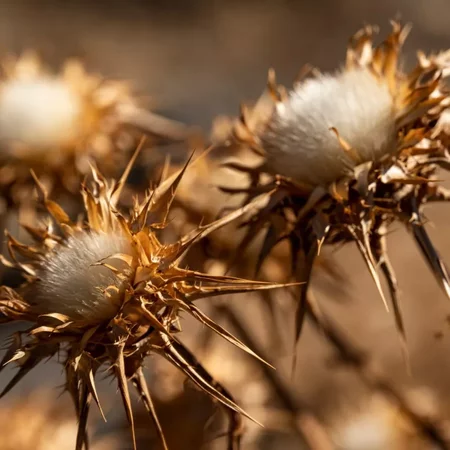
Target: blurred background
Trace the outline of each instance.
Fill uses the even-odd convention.
[[[423,436],[427,418],[448,439],[447,422],[450,417],[450,304],[433,279],[409,235],[397,225],[389,235],[390,255],[398,275],[410,357],[411,374],[407,372],[392,315],[387,314],[359,255],[351,245],[326,252],[337,275],[332,278],[318,271],[313,287],[320,307],[338,324],[345,337],[366,355],[386,386],[367,377],[365,366],[343,364],[329,339],[308,323],[296,349],[297,367],[292,376],[293,338],[292,302],[279,293],[270,301],[276,309],[277,332],[260,317],[260,298],[239,295],[229,299],[253,338],[276,369],[276,375],[269,375],[259,364],[228,345],[210,337],[204,345],[204,329],[185,321],[185,339],[203,363],[231,391],[237,402],[267,426],[264,430],[248,422],[242,450],[342,449],[347,450],[420,449],[450,448],[449,444]],[[67,57],[80,57],[90,72],[99,72],[107,77],[129,80],[140,97],[154,110],[191,125],[200,125],[207,133],[215,115],[237,115],[239,102],[256,99],[264,89],[268,68],[275,67],[279,82],[289,86],[305,62],[329,71],[343,64],[348,38],[364,24],[379,24],[382,37],[390,30],[389,19],[398,18],[414,25],[405,47],[405,67],[413,65],[416,50],[436,51],[450,47],[450,3],[446,0],[365,0],[191,1],[111,0],[102,2],[74,1],[3,0],[0,4],[0,56],[34,48],[56,70]],[[155,357],[148,360],[147,369],[171,450],[225,449],[225,441],[218,436],[225,427],[216,406]],[[20,448],[1,443],[8,435],[36,420],[36,411],[42,410],[42,399],[34,400],[35,391],[45,389],[45,400],[66,412],[72,409],[66,394],[58,399],[61,389],[49,389],[63,383],[62,368],[54,361],[37,368],[2,401],[0,408],[23,408],[22,417],[7,413],[1,421],[0,449]],[[93,440],[101,448],[131,449],[119,394],[107,379],[100,392],[109,423],[104,424],[96,412],[91,417]],[[444,259],[450,260],[449,205],[443,204],[427,209],[428,229]],[[159,449],[151,423],[144,415],[138,418],[139,449]],[[218,299],[213,313],[216,320],[250,344],[228,316],[219,312],[222,299]],[[421,418],[418,425],[400,407],[395,395],[401,395]],[[74,448],[70,427],[68,432],[57,448]],[[63,426],[51,414],[46,422],[54,431]],[[12,374],[8,368],[0,376],[2,388]],[[2,340],[11,332],[10,328],[3,330]],[[31,404],[22,405],[29,394]]]

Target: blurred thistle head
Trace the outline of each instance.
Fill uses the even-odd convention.
[[[423,434],[423,430],[406,415],[404,410],[387,399],[374,393],[372,396],[364,400],[358,407],[342,408],[336,416],[331,418],[330,429],[332,438],[338,450],[383,450],[389,448],[393,448],[398,450],[421,449],[429,448],[430,446]],[[406,396],[421,417],[426,417],[428,422],[442,427],[442,421],[439,421],[439,410],[436,399],[428,389],[422,387],[406,392]]]
[[[74,59],[66,60],[60,71],[54,72],[46,67],[34,52],[28,52],[19,57],[4,58],[1,65],[0,90],[0,143],[1,151],[0,186],[4,197],[10,204],[17,205],[29,198],[30,167],[40,176],[48,187],[59,188],[76,194],[80,182],[90,171],[90,163],[94,162],[105,175],[118,175],[117,169],[125,166],[142,130],[158,138],[164,133],[164,124],[176,128],[173,123],[140,108],[127,82],[104,79],[101,75],[87,73],[81,62]],[[181,125],[178,132],[182,134]]]
[[[195,304],[195,300],[223,294],[268,289],[278,286],[267,283],[253,282],[227,276],[217,277],[181,268],[180,261],[187,250],[196,242],[247,211],[243,209],[197,229],[171,244],[161,243],[159,233],[165,226],[175,191],[185,169],[164,181],[159,187],[147,193],[142,201],[137,200],[129,214],[118,211],[117,204],[131,164],[117,183],[108,182],[99,172],[93,170],[92,190],[83,184],[82,191],[87,219],[73,222],[58,204],[50,200],[44,186],[36,179],[40,199],[49,214],[49,220],[41,228],[25,227],[37,244],[27,246],[8,235],[8,247],[13,262],[3,262],[22,271],[27,281],[17,292],[4,286],[1,292],[0,309],[2,322],[25,320],[34,324],[28,332],[16,334],[1,366],[14,361],[21,368],[4,390],[4,395],[27,373],[41,361],[56,354],[62,358],[66,373],[66,389],[72,396],[80,420],[76,448],[80,450],[86,440],[86,422],[91,398],[100,406],[93,378],[102,365],[117,379],[134,436],[133,421],[128,385],[130,380],[159,428],[142,369],[145,357],[152,353],[161,355],[178,368],[199,387],[237,414],[245,414],[234,402],[229,394],[214,380],[176,336],[181,330],[179,320],[181,312],[188,313],[232,343],[254,355],[252,351],[204,314]]]
[[[439,167],[448,169],[450,161],[448,150],[450,96],[444,80],[449,74],[450,60],[448,52],[427,56],[419,52],[416,66],[409,72],[402,71],[401,48],[409,29],[393,21],[392,32],[378,46],[373,43],[374,27],[365,27],[350,39],[344,68],[332,74],[322,74],[315,70],[305,70],[291,92],[276,84],[274,72],[270,71],[267,89],[252,108],[242,107],[241,116],[220,144],[232,150],[247,149],[260,156],[259,165],[250,168],[237,161],[227,165],[250,175],[250,185],[245,191],[250,199],[260,194],[267,199],[249,221],[246,243],[261,232],[264,238],[259,260],[264,260],[274,245],[285,240],[290,243],[292,256],[292,275],[306,283],[300,287],[300,299],[297,314],[297,338],[301,332],[313,264],[323,245],[351,241],[356,243],[387,309],[389,308],[377,270],[386,278],[397,326],[404,340],[404,327],[398,304],[396,279],[388,257],[386,242],[387,226],[396,220],[403,223],[411,233],[444,291],[450,298],[450,280],[445,266],[432,244],[423,225],[422,206],[428,202],[450,200],[450,194],[438,184],[436,175]]]

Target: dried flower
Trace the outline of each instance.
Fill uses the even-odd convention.
[[[417,144],[427,134],[423,124],[418,124],[417,119],[432,112],[434,117],[443,101],[442,82],[442,71],[438,64],[429,61],[422,55],[419,65],[409,74],[402,74],[396,66],[400,49],[410,29],[394,22],[392,34],[378,47],[372,48],[373,27],[367,27],[355,34],[350,42],[345,68],[332,74],[323,74],[307,66],[303,69],[292,91],[288,92],[281,86],[277,86],[274,71],[270,71],[267,89],[252,109],[243,107],[241,117],[235,124],[230,135],[233,146],[245,145],[264,155],[265,160],[264,169],[271,173],[288,177],[299,183],[312,187],[319,185],[326,186],[346,175],[352,176],[354,167],[365,162],[382,160],[384,156],[395,155],[401,150]]]
[[[261,144],[267,155],[267,167],[276,174],[282,174],[295,180],[313,185],[326,185],[349,173],[357,163],[378,159],[388,154],[394,153],[397,148],[396,135],[396,105],[387,85],[366,67],[362,67],[339,72],[333,75],[321,75],[297,84],[287,98],[276,103],[273,117],[261,135]],[[343,139],[354,152],[345,151],[342,144]],[[333,129],[339,132],[338,137]]]
[[[396,279],[388,257],[385,237],[388,225],[394,221],[401,221],[411,231],[428,263],[446,293],[450,297],[450,281],[445,266],[433,246],[423,225],[422,206],[429,201],[449,200],[450,195],[437,184],[436,173],[439,166],[449,169],[448,108],[450,101],[443,79],[449,74],[448,52],[427,57],[419,52],[417,67],[406,74],[399,67],[400,51],[409,29],[393,22],[393,31],[380,45],[374,46],[372,41],[374,29],[368,26],[355,34],[349,43],[345,68],[333,74],[324,75],[313,70],[303,71],[302,78],[288,94],[283,87],[276,85],[273,70],[269,74],[268,88],[252,109],[242,107],[241,116],[221,144],[233,151],[244,148],[259,155],[260,165],[252,170],[236,161],[228,166],[251,175],[251,187],[245,190],[250,198],[265,191],[266,203],[249,221],[246,243],[262,229],[266,232],[259,260],[264,260],[276,243],[286,240],[291,244],[293,273],[297,279],[308,282],[302,286],[297,314],[297,339],[301,331],[312,267],[322,245],[350,241],[356,242],[385,304],[388,308],[378,273],[379,268],[387,281],[398,329],[404,340],[404,327],[398,304]],[[273,175],[268,183],[262,176]]]
[[[23,203],[29,203],[33,182],[29,172],[31,167],[42,179],[48,188],[53,188],[76,194],[81,180],[90,173],[90,163],[95,162],[105,175],[118,175],[126,164],[138,137],[137,130],[144,130],[154,136],[167,138],[167,134],[175,139],[186,137],[185,127],[155,115],[138,107],[137,101],[131,94],[130,86],[126,82],[107,80],[98,75],[88,74],[78,60],[66,60],[60,72],[54,73],[47,69],[33,52],[29,52],[18,58],[11,57],[3,61],[0,82],[0,144],[2,148],[0,186],[2,198],[11,206],[19,206]]]
[[[162,244],[157,231],[166,226],[168,213],[176,188],[185,170],[162,183],[156,190],[148,192],[142,202],[137,201],[128,217],[115,208],[132,163],[118,183],[108,183],[99,172],[93,170],[93,190],[83,186],[82,191],[87,217],[87,222],[72,222],[60,206],[49,199],[44,186],[36,179],[40,198],[52,219],[42,228],[25,227],[37,244],[33,246],[25,246],[9,235],[8,246],[13,262],[7,264],[21,270],[27,278],[25,285],[16,291],[3,286],[1,293],[0,308],[2,321],[26,320],[34,323],[30,331],[16,335],[2,365],[15,361],[21,368],[2,393],[7,392],[39,362],[56,354],[65,354],[66,386],[74,401],[79,420],[76,449],[80,450],[86,438],[85,428],[91,398],[100,406],[93,377],[104,364],[117,379],[134,437],[133,417],[127,383],[131,381],[152,417],[164,441],[142,371],[143,360],[150,353],[160,354],[176,366],[198,386],[237,414],[245,414],[234,402],[229,394],[214,380],[176,336],[180,330],[179,317],[181,312],[188,313],[235,345],[253,354],[251,350],[209,318],[194,304],[194,300],[229,293],[272,288],[279,285],[248,281],[231,277],[217,277],[181,268],[178,263],[190,246],[213,231],[248,211],[248,206],[208,225],[200,227],[172,244]],[[230,439],[238,439],[235,429]]]
[[[3,62],[3,75],[0,85],[0,141],[2,148],[1,184],[3,188],[3,197],[16,205],[29,198],[30,189],[23,189],[31,184],[30,168],[40,175],[45,175],[47,184],[60,185],[72,192],[77,190],[81,179],[89,172],[89,160],[98,161],[103,158],[102,170],[107,171],[120,161],[124,167],[127,156],[123,153],[133,142],[118,120],[117,109],[121,104],[133,102],[127,83],[107,81],[96,75],[87,74],[80,62],[73,60],[66,61],[60,73],[53,73],[45,68],[35,53],[29,52],[18,58],[11,57]]]

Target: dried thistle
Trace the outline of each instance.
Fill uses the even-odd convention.
[[[231,211],[239,207],[245,197],[237,195],[230,196],[222,191],[217,187],[232,182],[233,186],[245,187],[248,178],[244,175],[220,166],[220,161],[211,158],[203,157],[195,166],[191,167],[184,175],[177,190],[177,195],[172,205],[173,217],[170,228],[179,236],[195,229],[202,222],[208,223],[217,219],[226,211]],[[244,235],[244,230],[239,228],[239,223],[244,220],[241,218],[209,235],[206,239],[202,240],[196,248],[191,250],[188,254],[189,265],[193,264],[196,269],[206,270],[199,261],[213,257],[211,260],[214,265],[218,265],[222,259],[227,262],[236,249]],[[251,267],[251,264],[241,261],[242,268]]]
[[[86,222],[73,222],[58,204],[50,200],[44,186],[36,179],[40,198],[51,218],[43,228],[25,227],[37,244],[27,247],[8,235],[8,246],[13,262],[4,264],[20,269],[28,281],[17,291],[3,286],[1,293],[0,310],[3,322],[25,320],[34,324],[27,332],[16,334],[2,364],[16,362],[21,368],[3,391],[3,396],[24,376],[44,359],[59,354],[63,361],[66,373],[66,389],[72,396],[79,419],[76,449],[81,450],[87,438],[85,427],[92,398],[100,408],[94,378],[101,366],[105,366],[117,380],[131,427],[135,447],[135,437],[128,385],[131,381],[157,427],[164,447],[165,442],[142,371],[144,360],[149,353],[159,354],[175,365],[200,388],[234,412],[233,419],[245,412],[237,406],[224,388],[214,380],[176,336],[180,329],[179,318],[182,311],[189,314],[233,344],[254,355],[250,349],[208,317],[194,304],[195,300],[224,294],[269,289],[278,285],[222,276],[213,276],[181,268],[179,263],[185,252],[200,239],[248,211],[246,207],[208,225],[200,227],[172,244],[163,244],[158,237],[159,231],[166,226],[169,209],[184,170],[162,183],[157,189],[148,192],[142,202],[136,201],[129,215],[124,215],[116,209],[131,163],[118,183],[110,183],[97,171],[93,169],[93,188],[81,187],[87,218]],[[229,442],[238,443],[237,430],[233,428]]]
[[[8,207],[15,207],[28,202],[34,183],[30,175],[30,167],[39,175],[48,188],[76,194],[81,181],[90,171],[90,162],[96,162],[103,174],[117,176],[117,168],[124,169],[138,138],[137,130],[144,130],[153,136],[181,139],[186,136],[186,128],[180,125],[139,108],[128,82],[107,80],[98,75],[87,73],[79,60],[66,60],[60,72],[55,73],[46,68],[34,52],[29,52],[18,58],[10,57],[3,61],[0,82],[0,144],[2,148],[2,158],[0,162],[0,194]]]
[[[400,50],[410,28],[393,22],[393,31],[381,44],[373,46],[374,27],[366,27],[353,36],[348,47],[345,67],[333,74],[323,74],[311,69],[302,71],[300,79],[290,92],[275,83],[274,71],[270,71],[267,89],[253,108],[242,107],[241,115],[222,144],[229,149],[247,149],[258,155],[260,162],[256,168],[249,168],[239,162],[228,163],[229,167],[249,173],[252,183],[247,192],[247,203],[258,194],[265,193],[266,205],[248,221],[247,244],[260,230],[266,230],[259,261],[264,260],[275,245],[284,239],[290,243],[292,256],[292,272],[301,280],[309,281],[313,265],[322,245],[351,241],[356,243],[388,309],[378,273],[379,268],[387,281],[398,330],[404,340],[404,327],[398,304],[396,279],[388,257],[385,238],[387,227],[394,221],[403,223],[410,231],[443,289],[450,297],[450,281],[445,267],[426,233],[422,208],[427,202],[448,200],[449,194],[437,183],[436,174],[439,167],[448,168],[448,92],[442,80],[448,75],[449,63],[448,53],[428,56],[419,53],[417,65],[411,72],[403,72],[400,68]],[[308,282],[302,286],[296,321],[296,335],[298,340],[303,322],[308,287]],[[272,176],[268,182],[264,179],[268,174]]]

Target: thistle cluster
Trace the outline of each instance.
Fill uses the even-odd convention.
[[[88,447],[87,424],[90,403],[94,401],[103,414],[95,380],[104,369],[116,380],[131,427],[133,446],[137,448],[129,388],[132,384],[155,424],[163,447],[167,447],[143,371],[145,359],[155,353],[169,361],[198,387],[231,412],[228,449],[240,448],[240,415],[249,417],[222,385],[214,379],[179,338],[182,314],[187,314],[234,345],[267,363],[198,307],[195,300],[229,294],[270,290],[284,285],[186,269],[185,258],[196,244],[216,236],[218,247],[234,253],[239,272],[245,249],[258,237],[264,236],[255,262],[256,273],[281,241],[289,244],[291,267],[283,256],[277,263],[300,292],[296,316],[296,336],[298,340],[309,304],[308,289],[313,267],[323,245],[355,242],[386,307],[390,308],[378,272],[386,279],[398,332],[406,339],[395,277],[386,248],[386,231],[392,222],[401,222],[410,231],[445,293],[450,297],[450,278],[424,227],[423,207],[427,202],[448,200],[450,196],[437,182],[438,168],[450,168],[449,147],[450,96],[444,81],[450,70],[448,53],[427,56],[419,54],[416,67],[409,72],[401,70],[401,48],[410,29],[394,22],[392,32],[380,45],[373,45],[374,28],[368,26],[351,37],[344,68],[328,75],[306,68],[290,91],[278,85],[271,70],[266,90],[252,108],[243,105],[239,119],[223,122],[213,133],[211,149],[221,150],[228,158],[222,162],[229,174],[225,176],[218,162],[203,156],[169,175],[168,165],[163,166],[160,184],[136,195],[132,207],[126,209],[122,194],[140,146],[116,182],[104,175],[131,156],[121,144],[129,138],[127,148],[135,142],[125,124],[133,121],[136,129],[144,127],[126,84],[110,83],[86,74],[78,63],[67,64],[60,75],[48,75],[33,56],[7,62],[0,86],[0,143],[4,146],[1,182],[3,200],[12,205],[20,204],[33,184],[46,217],[38,224],[22,224],[33,243],[22,243],[7,232],[9,258],[1,257],[4,265],[20,272],[25,283],[16,290],[3,285],[0,292],[0,322],[26,321],[32,324],[27,331],[14,334],[0,369],[13,362],[20,368],[3,391],[3,396],[40,362],[57,355],[63,363],[66,377],[65,388],[72,396],[79,422],[75,448],[81,450]],[[146,115],[147,131],[176,140],[186,138],[185,129],[167,120]],[[81,194],[83,210],[75,221],[52,197],[60,190]],[[246,186],[226,185],[234,170],[246,182]],[[185,212],[186,220],[170,222],[173,205]],[[177,240],[166,242],[166,229],[179,223]],[[232,210],[224,214],[223,194],[232,194]],[[240,235],[225,228],[233,221],[240,222]],[[222,184],[219,197],[210,185]]]
[[[131,427],[134,446],[136,445],[128,382],[131,382],[160,430],[142,368],[145,358],[151,353],[159,354],[175,365],[196,385],[236,413],[247,415],[233,400],[224,388],[218,385],[176,336],[181,330],[179,320],[181,312],[187,313],[235,345],[255,356],[254,352],[202,312],[195,304],[195,300],[226,294],[271,289],[278,285],[223,276],[214,276],[182,268],[178,264],[190,247],[213,231],[247,212],[248,208],[244,208],[183,236],[175,243],[166,244],[159,241],[158,232],[166,227],[170,206],[184,170],[149,192],[126,215],[117,209],[117,205],[133,160],[117,183],[110,183],[94,169],[92,187],[81,186],[87,219],[73,222],[61,207],[50,199],[44,186],[36,179],[40,200],[48,215],[48,220],[43,227],[25,227],[36,244],[27,246],[8,235],[8,248],[12,261],[4,260],[4,264],[22,272],[27,282],[16,291],[4,286],[1,291],[0,310],[2,322],[24,320],[34,324],[27,332],[15,334],[1,367],[14,361],[20,368],[3,392],[3,396],[25,375],[43,360],[56,355],[63,359],[66,376],[66,389],[72,396],[79,419],[76,449],[82,449],[87,441],[86,426],[91,399],[101,408],[95,384],[95,375],[102,366],[109,368],[117,380]],[[160,439],[165,446],[163,433]]]

